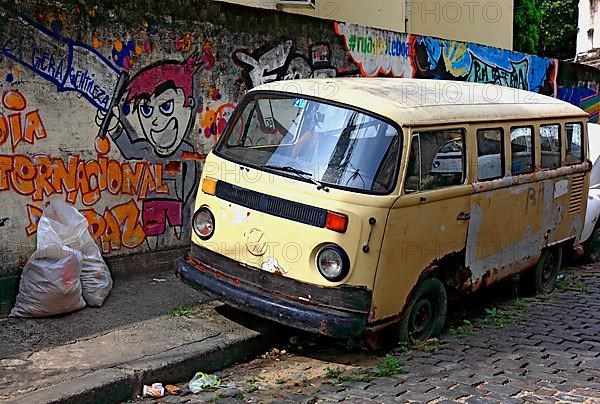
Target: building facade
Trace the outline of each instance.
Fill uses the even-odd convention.
[[[302,14],[325,19],[341,21],[396,31],[477,43],[507,49],[513,49],[513,0],[498,0],[491,2],[457,1],[413,0],[292,0],[297,5],[289,5],[290,0],[216,0],[265,9],[276,9],[290,13]]]
[[[577,37],[576,54],[576,61],[582,63],[598,67],[600,66],[600,0],[579,0],[579,6],[578,29]]]

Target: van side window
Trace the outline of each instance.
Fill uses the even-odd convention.
[[[541,168],[546,169],[553,169],[559,167],[561,163],[561,148],[560,125],[556,124],[549,125],[540,125]]]
[[[464,147],[464,129],[453,129],[452,130],[432,131],[422,132],[413,134],[404,189],[406,193],[411,193],[441,188],[464,183],[465,152]]]
[[[495,128],[491,129],[481,129],[477,131],[478,165],[478,180],[489,180],[499,178],[504,175],[504,137],[502,128]]]
[[[533,128],[528,126],[526,127],[512,127],[510,135],[511,145],[511,174],[515,175],[533,172],[534,165],[533,142]]]
[[[583,133],[582,123],[569,123],[565,125],[566,133],[566,142],[567,146],[566,155],[566,164],[573,164],[582,162],[584,157],[583,152],[583,143],[582,139]]]

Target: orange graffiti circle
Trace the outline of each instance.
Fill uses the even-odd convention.
[[[96,151],[100,154],[107,154],[110,150],[110,142],[108,138],[107,137],[103,138],[97,135],[95,145]]]
[[[10,90],[4,93],[2,101],[4,106],[9,109],[17,111],[21,111],[25,109],[26,105],[26,101],[23,95],[17,90]]]

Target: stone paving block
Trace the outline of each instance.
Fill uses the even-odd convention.
[[[485,385],[485,389],[491,392],[499,394],[505,396],[510,397],[514,395],[515,395],[521,391],[521,389],[513,387],[507,384],[506,385],[489,383]]]
[[[387,384],[383,385],[377,385],[370,388],[369,391],[372,391],[380,394],[397,395],[405,393],[407,391],[407,387],[401,384],[397,386],[396,386],[392,384]]]
[[[544,387],[558,392],[564,392],[566,393],[571,391],[571,386],[561,385],[560,383],[556,383],[549,381],[540,381],[536,384],[540,387]]]
[[[347,388],[350,389],[358,390],[362,390],[366,389],[372,385],[371,383],[356,381],[348,381],[350,382],[346,382],[342,383],[342,386]]]
[[[318,393],[315,397],[320,400],[322,400],[328,402],[340,402],[346,399],[348,397],[342,392],[321,392],[323,393]]]
[[[347,388],[341,386],[333,385],[322,385],[321,387],[320,385],[318,392],[321,393],[325,393],[332,392],[336,393],[337,392],[343,391]]]
[[[507,396],[493,392],[491,392],[485,396],[485,398],[489,398],[494,400],[498,403],[507,404],[519,404],[523,403],[523,400],[518,398],[507,397]]]
[[[345,396],[352,398],[359,398],[372,399],[378,396],[379,394],[377,391],[373,390],[351,389],[349,389],[342,392]]]

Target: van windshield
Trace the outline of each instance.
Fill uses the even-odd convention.
[[[347,108],[318,101],[301,98],[269,95],[253,99],[245,103],[235,122],[231,122],[225,136],[217,146],[215,153],[238,163],[307,181],[317,182],[324,185],[372,193],[389,193],[393,188],[398,163],[401,139],[397,130],[391,125],[375,117]]]

